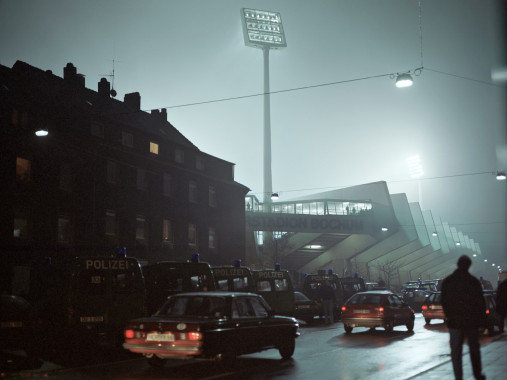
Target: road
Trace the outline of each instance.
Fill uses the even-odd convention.
[[[345,334],[341,322],[328,326],[318,322],[308,326],[303,323],[293,359],[285,361],[281,360],[277,349],[240,357],[234,371],[227,371],[212,362],[182,361],[169,362],[164,368],[158,370],[152,369],[142,357],[119,350],[104,347],[94,348],[89,351],[79,351],[38,363],[31,358],[32,368],[13,368],[2,372],[2,377],[29,377],[33,379],[71,379],[75,380],[106,379],[124,380],[145,379],[229,379],[233,378],[248,379],[331,379],[354,380],[382,379],[397,380],[408,379],[449,359],[448,333],[446,327],[437,320],[426,326],[420,313],[417,313],[414,331],[410,334],[404,326],[396,327],[392,334],[386,334],[383,329],[370,330],[365,328],[355,328],[351,334]],[[486,345],[493,339],[485,335],[481,339],[482,345]]]

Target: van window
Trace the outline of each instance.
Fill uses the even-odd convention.
[[[113,287],[113,293],[132,293],[136,291],[136,273],[132,271],[128,272],[121,273],[113,273],[112,281]]]
[[[260,292],[269,292],[273,289],[271,289],[271,285],[269,280],[258,280],[257,283],[257,290]]]
[[[275,291],[285,291],[289,290],[289,286],[288,282],[286,278],[282,278],[284,279],[275,279]]]

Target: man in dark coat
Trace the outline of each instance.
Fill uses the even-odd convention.
[[[336,302],[336,297],[334,289],[331,285],[329,280],[325,280],[321,287],[319,291],[324,313],[325,319],[327,324],[330,324],[334,323],[334,309]]]
[[[445,278],[442,284],[442,304],[446,318],[446,323],[448,327],[450,335],[451,355],[455,380],[462,380],[463,376],[462,361],[462,350],[465,337],[468,342],[473,372],[475,379],[485,379],[482,370],[479,337],[479,327],[485,326],[486,308],[482,287],[480,281],[468,272],[472,262],[468,256],[464,255],[458,259],[457,268],[451,275]]]
[[[498,287],[497,291],[496,306],[496,310],[498,314],[499,314],[503,321],[507,315],[507,279],[501,282]]]

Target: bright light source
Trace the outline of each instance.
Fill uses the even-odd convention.
[[[496,179],[499,180],[506,180],[507,178],[506,174],[504,173],[506,172],[498,172],[496,176]]]
[[[43,128],[41,129],[37,129],[39,130],[35,131],[35,135],[39,137],[43,137],[48,135],[48,130]]]
[[[416,155],[411,157],[407,158],[407,161],[411,177],[415,178],[420,177],[424,174],[422,166],[420,156]]]
[[[410,74],[406,73],[402,74],[400,74],[397,76],[396,83],[396,87],[401,88],[403,88],[412,86],[413,82],[412,76]]]
[[[278,200],[279,198],[279,197],[278,193],[272,193],[271,198],[271,200]]]
[[[241,13],[245,44],[248,46],[264,48],[280,48],[287,47],[280,13],[274,12],[242,8]]]
[[[384,231],[388,231],[388,228],[386,227],[382,227],[381,230]]]
[[[461,246],[461,243],[460,242],[456,242],[456,246]]]
[[[436,237],[438,235],[436,234],[438,233],[434,232],[433,231],[432,236]]]
[[[322,245],[316,244],[314,245],[309,245],[305,246],[305,248],[310,249],[322,249],[323,247]]]
[[[485,259],[484,258],[484,262],[487,262],[489,260]]]

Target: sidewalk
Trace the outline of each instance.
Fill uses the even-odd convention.
[[[507,335],[504,333],[494,338],[496,339],[486,345],[481,346],[481,355],[483,372],[487,380],[494,380],[507,379]],[[422,372],[405,380],[454,380],[454,375],[450,355],[448,360],[428,370]],[[465,344],[463,350],[463,380],[474,380],[473,376],[467,344]]]

